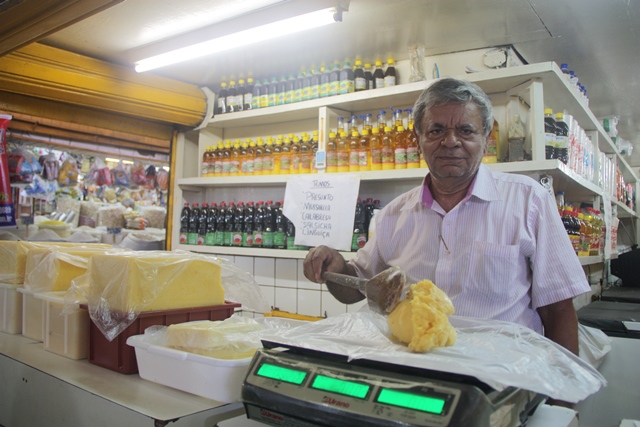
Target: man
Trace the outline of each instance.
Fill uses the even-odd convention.
[[[336,250],[323,246],[311,249],[304,261],[304,272],[307,279],[320,283],[323,270],[370,278],[390,266],[400,266],[411,283],[426,279],[431,280],[451,298],[457,315],[510,321],[530,327],[573,352],[578,353],[577,318],[571,298],[591,290],[567,236],[552,196],[535,180],[521,175],[493,172],[481,162],[493,123],[493,113],[490,99],[479,87],[471,83],[454,79],[441,79],[432,84],[421,94],[414,107],[415,132],[429,169],[422,185],[398,197],[376,215],[376,234],[349,264]],[[327,283],[328,289],[342,303],[353,303],[365,298],[358,290]]]

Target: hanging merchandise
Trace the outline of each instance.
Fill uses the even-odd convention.
[[[151,166],[148,166],[145,172],[146,172],[146,188],[150,189],[154,189],[156,185],[156,167],[153,165],[149,165]]]
[[[77,185],[78,181],[78,170],[77,163],[76,159],[69,155],[65,159],[62,163],[58,175],[58,184],[62,187],[69,186],[73,186]],[[109,170],[104,164],[104,169],[103,173],[106,174],[107,184],[111,184],[111,175]]]
[[[127,187],[129,186],[129,178],[126,170],[124,165],[121,160],[116,167],[112,169],[113,181],[115,185]]]
[[[91,167],[84,180],[86,184],[94,184],[98,186],[108,185],[112,185],[111,175],[109,170],[104,161],[100,158],[96,157]],[[63,168],[61,168],[61,174],[63,171],[65,162],[63,162]]]
[[[136,160],[132,166],[130,170],[130,174],[131,182],[135,185],[139,185],[141,186],[146,184],[146,179],[145,170],[143,165],[140,161]]]
[[[42,177],[46,180],[53,181],[57,181],[60,165],[58,161],[57,156],[52,152],[50,152],[46,155],[40,156],[39,161],[42,167]]]
[[[34,175],[42,173],[42,168],[35,155],[22,147],[18,147],[17,149],[11,151],[8,156],[9,177],[11,182],[18,183],[29,183],[33,181]]]

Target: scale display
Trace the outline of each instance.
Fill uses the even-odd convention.
[[[446,403],[446,399],[411,393],[390,389],[382,388],[376,400],[377,402],[415,410],[436,414],[441,414],[444,409]]]
[[[307,375],[307,371],[298,370],[269,363],[263,363],[256,372],[256,375],[268,378],[293,384],[300,385],[305,381]]]
[[[347,380],[335,378],[324,375],[318,374],[314,379],[310,387],[312,388],[336,393],[360,399],[366,398],[369,392],[372,387],[369,385]]]

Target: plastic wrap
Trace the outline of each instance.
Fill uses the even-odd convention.
[[[31,183],[36,175],[40,174],[42,171],[42,167],[34,154],[22,147],[19,147],[11,152],[8,156],[9,175],[11,182],[24,183]]]
[[[123,215],[125,210],[124,206],[117,204],[112,205],[105,205],[99,208],[98,213],[98,225],[103,226],[109,228],[125,228],[125,219]]]
[[[267,312],[270,308],[253,277],[230,262],[220,258],[196,254],[185,251],[151,251],[145,252],[123,251],[116,254],[123,256],[107,260],[109,255],[93,257],[90,263],[88,272],[74,280],[66,296],[66,302],[73,305],[80,301],[87,300],[90,317],[106,338],[110,341],[133,322],[142,311],[159,310],[215,305],[204,300],[217,298],[214,289],[207,289],[201,274],[207,270],[214,272],[215,268],[207,269],[203,263],[208,263],[220,267],[221,280],[224,294],[222,299],[242,304],[245,309],[260,312]],[[128,268],[123,268],[122,257],[139,272],[134,282],[128,283]],[[108,270],[110,275],[107,283],[98,283],[95,274],[101,274]],[[181,289],[180,293],[162,292],[170,289]]]
[[[78,182],[78,174],[77,161],[73,157],[69,156],[62,162],[58,174],[58,183],[61,187],[68,186],[75,186]]]
[[[351,359],[366,359],[473,376],[499,391],[509,386],[522,388],[564,401],[579,402],[606,385],[606,381],[597,370],[567,350],[530,329],[520,325],[508,322],[467,318],[452,316],[450,320],[458,335],[456,343],[453,347],[438,348],[424,354],[412,353],[406,346],[394,343],[390,338],[390,333],[385,317],[369,312],[359,312],[337,316],[264,337],[268,340],[347,356]]]
[[[598,368],[606,355],[611,351],[611,340],[605,333],[598,329],[597,329],[580,324],[578,325],[579,343],[579,354],[580,358],[588,363],[595,368]]]
[[[229,318],[222,321],[201,321],[189,322],[168,326],[153,326],[145,330],[145,341],[151,344],[221,359],[235,359],[251,357],[257,349],[262,348],[261,340],[264,335],[278,334],[280,330],[289,329],[305,324],[306,322],[295,320],[279,318],[265,318],[253,319],[234,314]],[[190,329],[197,331],[194,333],[184,333]]]
[[[148,221],[149,227],[161,229],[165,228],[166,208],[158,206],[145,206],[140,208],[140,212],[143,217]]]
[[[77,227],[79,223],[80,214],[81,208],[81,202],[77,200],[70,197],[61,197],[56,200],[56,211],[61,212],[66,214],[66,218],[71,218],[70,222],[65,219],[65,220],[69,225],[73,227]]]
[[[82,201],[80,204],[79,220],[78,225],[81,226],[88,226],[94,228],[98,225],[98,213],[101,206],[102,208],[102,204],[94,202]]]
[[[145,185],[147,183],[145,170],[143,165],[139,160],[135,160],[130,170],[130,177],[133,184],[141,186]]]

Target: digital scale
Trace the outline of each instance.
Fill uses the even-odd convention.
[[[363,359],[348,361],[346,356],[271,342],[263,341],[264,348],[257,351],[249,367],[242,389],[242,397],[248,418],[270,425],[291,427],[304,426],[430,426],[516,427],[525,425],[528,418],[547,397],[537,393],[513,387],[509,387],[499,392],[473,377]]]

